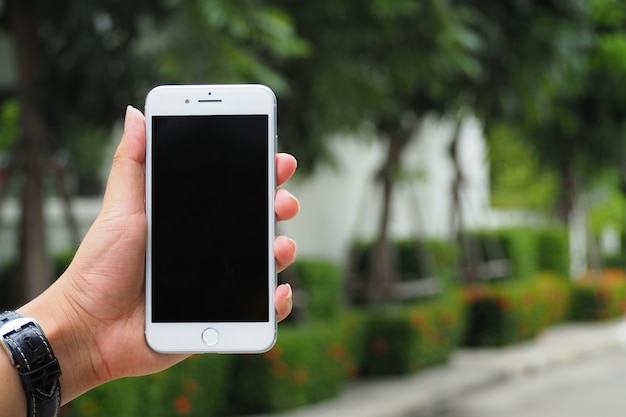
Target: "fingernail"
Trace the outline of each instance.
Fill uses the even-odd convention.
[[[140,113],[138,109],[137,109],[131,105],[128,105],[126,109],[125,117],[124,122],[124,130],[125,132],[130,125],[130,121],[134,118],[130,115],[133,113]]]
[[[128,105],[126,109],[124,123],[124,131],[126,131],[129,126],[130,112],[132,111],[133,107],[130,105]]]
[[[291,300],[293,294],[291,285],[289,283],[285,283],[280,285],[279,292],[281,296],[282,296],[287,300]]]
[[[299,200],[293,194],[289,193],[290,198],[294,200],[297,204],[297,212],[299,213],[301,209],[301,206]]]

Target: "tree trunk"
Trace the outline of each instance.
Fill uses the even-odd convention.
[[[477,279],[476,272],[477,260],[473,257],[474,252],[470,245],[465,228],[461,198],[462,198],[462,189],[464,185],[464,176],[462,167],[459,158],[459,151],[458,149],[462,124],[462,119],[459,115],[456,120],[452,138],[449,148],[449,154],[454,170],[454,178],[451,189],[452,197],[452,204],[450,212],[450,235],[454,240],[460,249],[462,248],[464,256],[459,257],[457,264],[457,276],[466,281],[473,281]]]
[[[30,3],[21,1],[7,2],[8,11],[17,52],[16,58],[18,79],[17,96],[20,103],[22,136],[21,152],[18,156],[18,167],[23,173],[21,198],[22,216],[19,228],[19,274],[21,293],[21,302],[25,301],[39,294],[51,283],[51,270],[48,261],[44,231],[43,207],[44,199],[44,155],[48,145],[46,125],[37,101],[38,87],[41,81],[40,64],[39,59],[41,52],[38,36],[38,21],[35,8]]]
[[[461,165],[458,156],[458,150],[460,135],[460,131],[462,122],[459,117],[456,122],[451,143],[449,147],[449,154],[454,170],[454,179],[452,185],[452,205],[450,213],[450,235],[460,244],[464,241],[462,239],[464,227],[461,203],[461,193],[464,181],[464,178]]]
[[[578,185],[573,170],[572,170],[570,158],[569,159],[565,154],[560,162],[559,174],[560,190],[560,194],[556,203],[555,212],[555,217],[566,225],[579,194],[578,191]]]
[[[387,155],[379,174],[378,179],[382,186],[382,205],[376,240],[372,256],[371,269],[367,289],[367,299],[370,304],[380,304],[391,300],[393,286],[397,279],[388,231],[391,214],[391,206],[394,187],[395,176],[399,168],[402,151],[408,141],[408,133],[405,138],[400,134],[393,135],[387,133],[388,148]]]

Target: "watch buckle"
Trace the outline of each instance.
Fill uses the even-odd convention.
[[[18,318],[5,323],[0,329],[0,337],[1,345],[9,356],[12,365],[16,366],[15,365],[11,351],[6,340],[5,341],[5,336],[19,332],[26,327],[32,324],[39,328],[40,327],[36,320],[32,318]]]

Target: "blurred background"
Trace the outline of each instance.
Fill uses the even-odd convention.
[[[503,346],[534,338],[546,327],[569,321],[593,321],[621,317],[626,310],[626,259],[623,254],[626,207],[626,141],[624,120],[626,87],[626,4],[617,0],[519,0],[508,2],[492,0],[362,0],[357,2],[265,0],[56,1],[0,0],[0,308],[12,308],[40,293],[62,273],[97,212],[126,105],[142,108],[146,92],[159,83],[264,83],[278,96],[279,149],[297,157],[299,171],[286,187],[302,201],[298,218],[278,225],[279,233],[291,235],[299,245],[299,262],[278,277],[295,287],[295,312],[281,328],[278,345],[267,354],[195,358],[159,375],[111,383],[66,406],[64,416],[128,415],[232,415],[279,412],[339,396],[346,385],[360,378],[410,374],[444,363],[461,347]]]

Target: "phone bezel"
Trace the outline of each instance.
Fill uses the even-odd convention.
[[[277,333],[274,294],[276,283],[276,269],[273,250],[275,230],[274,198],[275,190],[276,114],[276,98],[272,90],[263,85],[253,84],[227,84],[225,85],[167,85],[154,87],[146,97],[145,113],[146,119],[146,212],[148,230],[146,244],[146,340],[153,350],[165,353],[205,353],[209,352],[230,353],[257,353],[269,350],[275,344]],[[152,180],[152,116],[236,115],[268,114],[268,120],[268,191],[268,280],[269,320],[265,322],[212,322],[158,323],[152,322],[152,265],[151,261],[152,245],[151,240],[152,210],[151,198]],[[219,341],[215,346],[210,346],[203,342],[202,334],[206,328],[213,328],[219,332]]]

